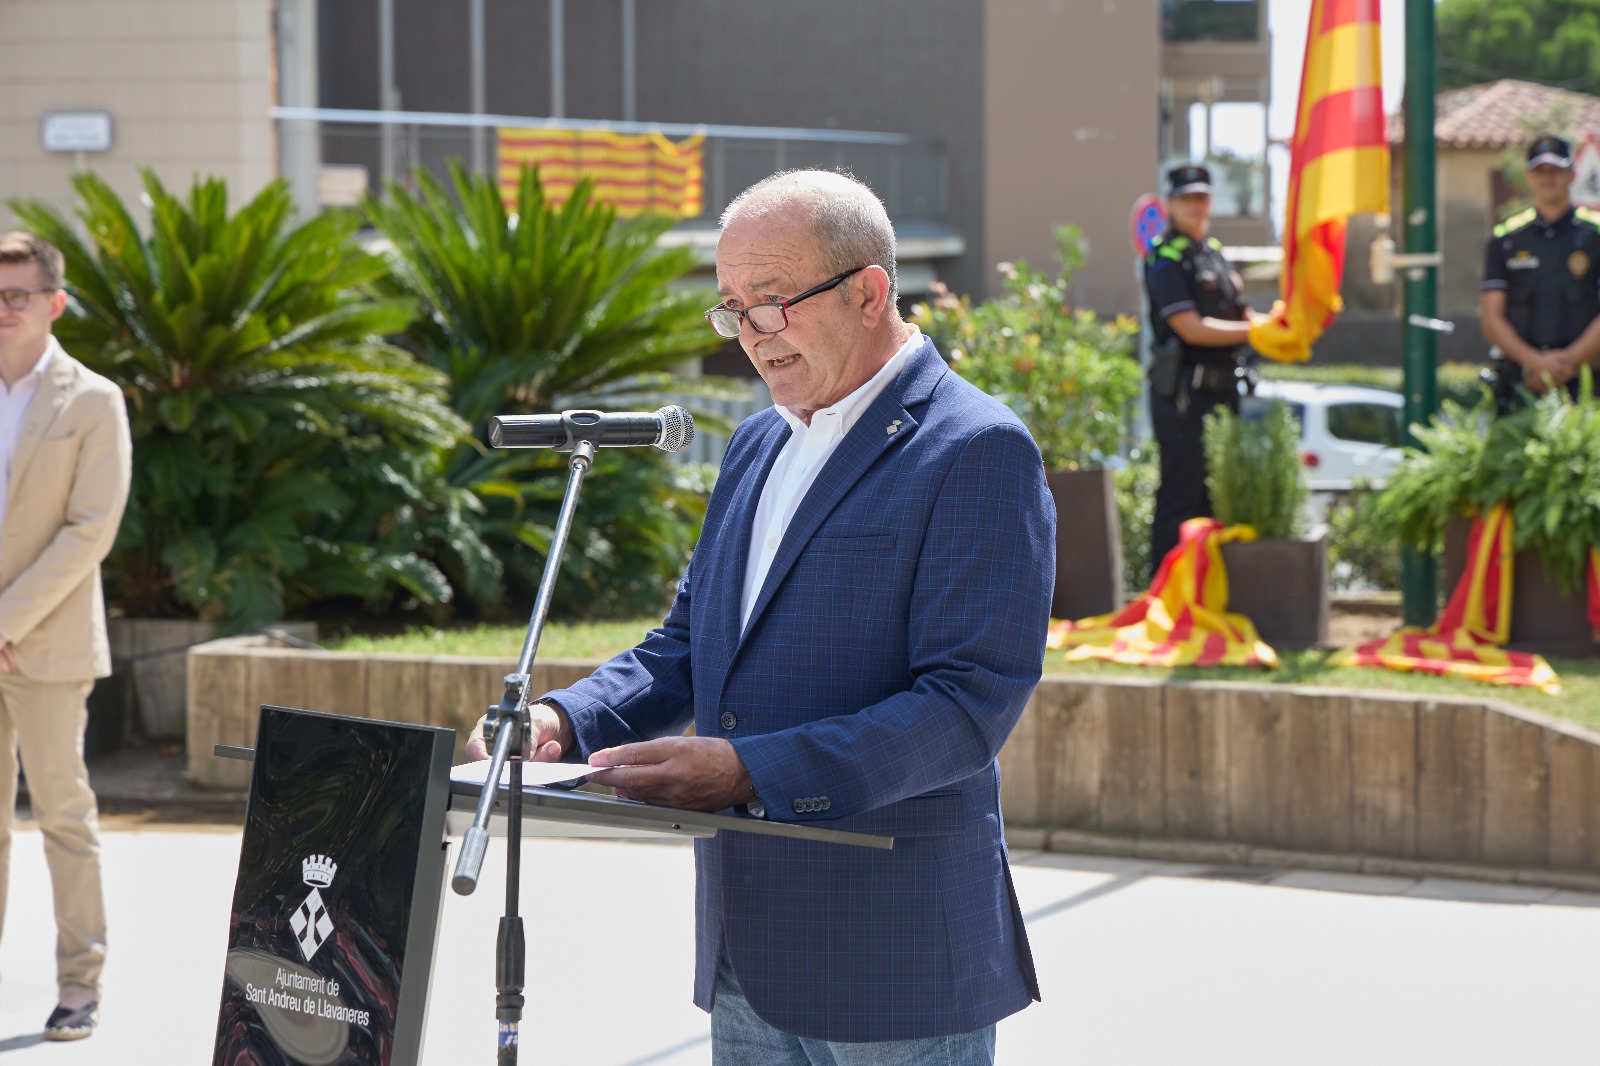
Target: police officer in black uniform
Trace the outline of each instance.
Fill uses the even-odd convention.
[[[1569,142],[1549,134],[1537,138],[1528,148],[1526,173],[1533,205],[1497,226],[1487,244],[1480,306],[1483,335],[1503,356],[1494,361],[1497,373],[1496,396],[1502,414],[1521,405],[1515,386],[1520,383],[1537,395],[1561,385],[1577,396],[1580,368],[1600,353],[1600,213],[1571,204],[1572,164]]]
[[[1154,341],[1150,379],[1151,418],[1159,452],[1160,478],[1152,529],[1152,567],[1158,570],[1163,557],[1178,544],[1180,526],[1187,519],[1212,515],[1202,437],[1203,416],[1222,405],[1236,412],[1246,375],[1241,359],[1252,320],[1260,316],[1245,304],[1241,281],[1222,254],[1220,241],[1209,236],[1212,184],[1206,167],[1185,164],[1169,170],[1166,203],[1169,225],[1145,257],[1144,270]]]

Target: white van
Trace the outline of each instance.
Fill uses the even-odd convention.
[[[1261,418],[1269,402],[1282,399],[1301,426],[1301,451],[1309,490],[1314,493],[1336,493],[1350,490],[1355,479],[1364,479],[1379,488],[1401,462],[1403,438],[1403,397],[1399,392],[1364,386],[1266,380],[1259,382],[1254,395],[1241,398],[1241,417]]]

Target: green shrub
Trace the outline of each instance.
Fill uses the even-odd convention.
[[[1248,420],[1220,407],[1205,417],[1203,436],[1208,473],[1207,483],[1216,519],[1225,525],[1250,524],[1262,538],[1292,538],[1302,535],[1307,492],[1299,450],[1299,425],[1284,402],[1274,400],[1260,420]]]
[[[1593,378],[1585,367],[1578,401],[1556,388],[1513,415],[1495,419],[1492,402],[1486,398],[1470,410],[1451,403],[1425,427],[1416,428],[1421,448],[1410,448],[1377,502],[1376,518],[1383,533],[1424,550],[1437,550],[1449,523],[1506,501],[1512,509],[1515,548],[1534,547],[1560,584],[1570,592],[1584,583],[1591,546],[1600,545],[1600,409],[1593,401]]]
[[[349,212],[328,212],[294,228],[288,184],[277,180],[230,216],[224,182],[196,179],[186,200],[175,197],[147,170],[143,181],[153,226],[146,237],[108,184],[90,172],[73,176],[85,237],[63,216],[42,201],[11,201],[24,225],[65,252],[71,305],[55,331],[71,354],[121,386],[129,404],[134,450],[133,493],[106,571],[112,604],[133,616],[197,616],[235,629],[274,619],[310,600],[355,594],[379,608],[400,594],[439,604],[453,593],[443,573],[418,550],[415,516],[428,510],[439,445],[454,442],[466,428],[444,401],[444,377],[381,338],[404,329],[415,315],[409,300],[375,298],[369,290],[386,268],[352,240],[360,220]],[[365,529],[352,537],[347,528],[363,510]]]
[[[425,361],[449,375],[451,403],[476,437],[454,448],[445,463],[450,487],[462,496],[462,522],[490,549],[459,574],[447,556],[440,563],[462,586],[464,605],[483,616],[504,612],[507,591],[530,604],[537,588],[568,476],[567,456],[540,449],[495,451],[484,444],[489,416],[568,409],[658,407],[664,393],[727,396],[745,389],[721,379],[675,377],[671,371],[721,343],[701,315],[715,296],[679,285],[695,264],[691,249],[658,250],[657,240],[673,223],[661,216],[619,221],[613,207],[590,200],[591,184],[581,181],[564,205],[547,201],[535,170],[522,171],[514,211],[508,212],[493,177],[471,177],[455,163],[449,188],[423,170],[413,172],[414,192],[393,183],[384,199],[368,197],[364,208],[388,242],[395,289],[419,302],[425,313],[411,328],[407,339]],[[630,618],[660,609],[667,603],[698,535],[711,474],[679,465],[654,449],[634,449],[624,456],[603,450],[586,478],[551,616]]]
[[[1118,511],[1123,558],[1123,588],[1130,594],[1145,590],[1152,577],[1151,542],[1155,497],[1160,477],[1153,444],[1148,443],[1130,450],[1127,464],[1115,470],[1115,492]]]
[[[1070,308],[1066,299],[1072,276],[1083,261],[1081,231],[1068,225],[1056,231],[1060,270],[1053,281],[1022,262],[1000,265],[1005,277],[1004,296],[976,305],[936,285],[934,301],[915,306],[911,319],[938,344],[953,368],[967,380],[1006,403],[1019,417],[1039,445],[1047,469],[1099,469],[1123,445],[1128,412],[1141,393],[1141,373],[1133,353],[1138,323],[1125,316],[1104,320],[1088,310]]]
[[[1377,493],[1367,481],[1357,480],[1350,491],[1336,495],[1326,511],[1328,560],[1330,572],[1330,587],[1336,591],[1363,590],[1396,590],[1400,588],[1401,551],[1397,541],[1381,532],[1380,524],[1374,520]]]

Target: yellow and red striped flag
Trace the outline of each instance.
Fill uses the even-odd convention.
[[[1496,685],[1533,687],[1553,696],[1560,693],[1559,678],[1541,656],[1503,650],[1510,635],[1513,562],[1513,521],[1509,507],[1503,502],[1473,521],[1469,537],[1467,564],[1441,618],[1427,630],[1407,628],[1379,640],[1342,650],[1329,659],[1329,666],[1379,666],[1397,670],[1457,676]],[[1593,621],[1597,613],[1595,564],[1598,557],[1591,553],[1590,616]]]
[[[675,143],[657,133],[631,135],[598,130],[500,128],[498,132],[498,182],[508,210],[515,208],[521,168],[537,165],[545,194],[552,203],[565,203],[579,180],[586,177],[594,182],[594,199],[615,205],[619,217],[632,218],[651,212],[692,219],[701,213],[703,196],[703,134]]]
[[[1587,584],[1587,614],[1593,640],[1600,644],[1600,548],[1591,547],[1589,555],[1589,566]]]
[[[1182,523],[1179,545],[1166,555],[1148,592],[1119,611],[1078,621],[1053,622],[1047,636],[1047,648],[1068,648],[1068,661],[1095,659],[1135,665],[1168,666],[1278,666],[1275,650],[1261,641],[1252,621],[1242,615],[1228,613],[1228,581],[1220,549],[1225,542],[1256,540],[1255,529],[1244,525],[1225,527],[1212,518],[1195,518]]]
[[[1291,159],[1283,242],[1284,252],[1279,301],[1270,317],[1251,328],[1250,343],[1259,353],[1279,362],[1308,361],[1311,347],[1341,308],[1340,289],[1345,251],[1346,219],[1354,213],[1388,211],[1390,162],[1383,114],[1379,0],[1313,0]]]

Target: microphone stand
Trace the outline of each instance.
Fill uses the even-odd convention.
[[[594,460],[595,442],[577,437],[584,427],[564,417],[572,440],[569,478],[529,626],[515,672],[505,676],[501,702],[490,709],[485,724],[485,739],[493,743],[492,758],[472,826],[466,832],[451,883],[458,895],[474,892],[489,840],[488,826],[503,766],[510,764],[507,822],[506,914],[499,921],[495,964],[498,1043],[497,1066],[516,1066],[523,1008],[526,953],[523,923],[519,914],[521,827],[523,808],[522,767],[532,723],[528,708],[530,672],[553,594],[557,574],[571,527],[582,483]]]

